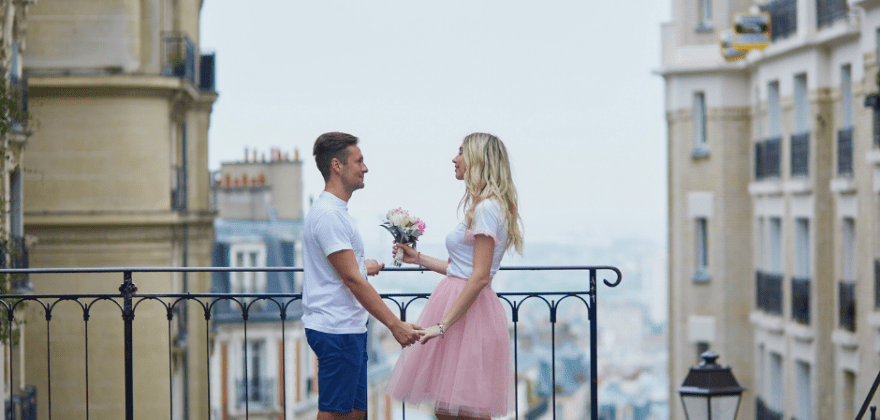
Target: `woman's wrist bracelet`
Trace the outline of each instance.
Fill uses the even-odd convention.
[[[444,338],[445,331],[443,326],[442,323],[438,323],[437,325],[440,331],[441,340],[443,338]]]
[[[421,269],[422,266],[420,258],[420,252],[418,252],[417,259],[417,263]]]

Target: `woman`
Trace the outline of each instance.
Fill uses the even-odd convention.
[[[500,301],[491,287],[492,278],[498,269],[505,251],[514,249],[521,254],[523,243],[516,195],[506,148],[497,137],[482,132],[466,136],[454,161],[456,179],[465,181],[466,192],[460,204],[464,211],[464,220],[445,238],[450,259],[444,260],[423,254],[406,245],[395,243],[392,252],[404,249],[403,262],[418,265],[447,276],[436,288],[427,303],[418,322],[426,331],[420,343],[403,350],[390,379],[388,390],[391,397],[415,404],[433,404],[437,418],[486,418],[505,415],[513,408],[514,385],[507,317]]]

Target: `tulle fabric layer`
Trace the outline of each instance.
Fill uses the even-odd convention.
[[[388,392],[393,398],[420,406],[433,406],[437,414],[473,417],[497,417],[507,415],[514,407],[514,379],[510,351],[510,342],[505,311],[495,292],[488,285],[480,293],[464,317],[446,331],[442,339],[438,337],[423,345],[418,343],[403,350],[389,381]],[[437,324],[453,304],[463,289],[467,280],[448,276],[437,287],[429,299],[417,323],[425,327]]]

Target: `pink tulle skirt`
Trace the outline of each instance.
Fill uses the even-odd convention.
[[[507,317],[501,302],[490,286],[485,286],[464,316],[446,331],[442,339],[438,337],[423,345],[418,343],[403,349],[389,381],[388,392],[393,398],[417,405],[432,405],[438,414],[473,417],[497,417],[507,415],[514,407],[514,379]],[[442,280],[429,298],[417,324],[425,327],[437,324],[451,307],[466,284],[466,280],[450,276]]]

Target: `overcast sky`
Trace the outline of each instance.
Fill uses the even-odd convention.
[[[378,225],[388,209],[402,207],[427,221],[425,241],[440,243],[459,220],[456,208],[465,188],[454,177],[452,160],[464,136],[475,131],[488,131],[502,138],[511,156],[525,227],[527,254],[529,240],[601,245],[622,238],[640,237],[665,247],[667,214],[666,145],[662,78],[650,73],[660,65],[660,23],[669,20],[669,0],[589,1],[577,0],[493,0],[437,1],[406,0],[338,1],[265,0],[242,7],[240,2],[212,0],[204,2],[201,18],[201,49],[216,51],[217,100],[211,119],[209,157],[210,169],[219,169],[221,162],[242,160],[245,147],[268,153],[274,146],[292,154],[295,147],[304,161],[304,202],[320,194],[324,184],[311,156],[312,143],[322,132],[343,131],[359,137],[367,166],[366,189],[356,192],[348,205],[366,241],[391,239]]]

